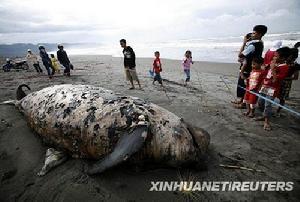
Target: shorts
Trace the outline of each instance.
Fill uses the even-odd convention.
[[[254,94],[248,91],[246,91],[244,96],[243,103],[250,104],[251,109],[254,109],[258,99],[258,97]],[[256,93],[258,92],[254,91],[252,91]]]
[[[283,99],[284,100],[289,97],[289,95],[292,83],[292,79],[291,78],[287,78],[283,80],[281,84],[280,94],[279,95],[279,99]]]
[[[190,69],[184,69],[184,71],[186,75],[186,82],[190,81]]]
[[[269,118],[272,116],[272,103],[262,98],[259,98],[258,100],[258,104],[259,108],[263,111],[263,116]],[[273,101],[274,99],[274,98],[265,94],[263,94],[261,93],[260,95],[268,99]]]
[[[125,67],[125,71],[126,79],[129,81],[134,81],[132,80],[139,81],[136,70],[137,69],[133,68]]]
[[[160,73],[155,73],[154,80],[154,82],[157,81],[161,84],[162,84],[162,79]]]

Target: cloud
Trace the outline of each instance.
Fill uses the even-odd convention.
[[[242,35],[247,32],[251,31],[253,25],[258,24],[266,24],[269,28],[269,33],[294,31],[300,28],[299,18],[300,0],[294,0],[285,1],[277,0],[270,1],[260,0],[247,1],[229,0],[225,1],[219,0],[190,0],[180,1],[166,0],[162,1],[156,0],[132,0],[128,1],[118,0],[103,1],[93,0],[78,1],[66,0],[54,0],[47,2],[43,2],[39,0],[29,0],[25,1],[11,0],[2,0],[0,3],[0,11],[1,15],[0,24],[0,43],[29,42],[33,42],[41,40],[49,42],[55,41],[74,42],[101,42],[105,41],[108,43],[119,40],[119,38],[126,38],[137,41],[160,41],[180,39],[225,36],[233,36]]]

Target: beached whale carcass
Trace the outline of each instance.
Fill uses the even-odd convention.
[[[83,158],[100,159],[87,172],[91,174],[99,173],[128,159],[133,160],[141,160],[145,159],[170,165],[175,166],[187,163],[194,163],[199,161],[199,157],[206,153],[209,142],[209,137],[208,133],[201,129],[192,127],[183,121],[183,119],[163,108],[138,98],[118,95],[109,90],[89,85],[68,85],[57,85],[45,88],[39,91],[31,93],[25,96],[21,85],[18,89],[17,94],[20,100],[16,102],[16,105],[25,116],[30,127],[47,143],[51,144],[56,149],[69,153],[72,157],[79,158]],[[50,168],[57,164],[62,158],[62,153],[53,149],[47,152],[48,160],[46,159],[45,165],[42,170],[41,175],[45,174]]]

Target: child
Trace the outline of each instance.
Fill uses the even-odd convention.
[[[257,100],[257,96],[250,92],[258,93],[258,91],[261,85],[263,78],[264,72],[261,68],[261,66],[263,63],[263,59],[261,58],[253,58],[252,63],[252,70],[249,77],[247,78],[246,91],[243,101],[245,104],[246,102],[247,112],[244,113],[244,115],[249,117],[252,118],[254,117],[254,113],[255,107]]]
[[[276,41],[273,44],[273,45],[270,49],[269,48],[265,54],[264,61],[264,66],[266,66],[270,65],[271,62],[277,49],[278,49],[282,46],[282,42],[280,41]]]
[[[286,47],[282,47],[284,48],[280,48],[276,51],[270,66],[270,69],[268,70],[263,82],[262,86],[259,92],[262,96],[270,100],[273,100],[279,96],[280,89],[280,85],[283,79],[285,79],[288,74],[289,67],[286,63],[286,61],[290,55],[290,48]],[[264,116],[260,118],[256,119],[257,121],[264,120],[264,129],[269,131],[270,130],[271,130],[270,122],[269,121],[272,114],[272,103],[262,98],[258,98],[258,104],[260,108],[264,110]]]
[[[191,64],[193,64],[192,57],[192,52],[189,50],[187,50],[185,54],[185,58],[183,59],[182,64],[184,72],[186,75],[185,85],[187,85],[187,82],[191,81],[190,80],[190,72]]]
[[[291,48],[290,51],[290,55],[287,60],[287,63],[289,67],[288,75],[287,76],[281,83],[281,87],[279,96],[280,104],[284,106],[285,105],[285,101],[289,96],[290,91],[293,79],[294,80],[298,80],[298,76],[300,68],[300,65],[296,63],[296,59],[298,58],[298,49],[294,48]],[[277,110],[277,116],[280,117],[281,106]]]
[[[155,57],[153,64],[153,71],[155,74],[153,82],[154,85],[155,81],[158,81],[161,86],[163,86],[162,81],[162,79],[160,73],[162,71],[162,67],[161,62],[159,56],[160,58],[160,53],[157,51],[154,53]]]
[[[55,57],[54,54],[50,54],[51,58],[51,63],[55,71],[55,72],[60,73],[60,67],[58,63],[58,61]]]

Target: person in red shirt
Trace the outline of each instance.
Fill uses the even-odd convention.
[[[258,93],[259,88],[260,89],[264,76],[264,70],[261,69],[261,67],[263,63],[263,58],[253,58],[252,63],[252,70],[249,77],[247,78],[246,83],[247,81],[246,88],[246,92],[243,101],[246,104],[247,110],[248,111],[243,114],[253,119],[254,115],[255,106],[257,102],[257,98],[259,98],[253,93]]]
[[[287,63],[289,67],[288,75],[287,76],[281,83],[281,87],[279,95],[280,103],[280,104],[284,106],[285,105],[285,101],[289,96],[289,95],[291,88],[293,79],[294,80],[298,80],[298,76],[300,68],[300,65],[298,64],[297,64],[296,60],[298,57],[298,49],[296,48],[291,48],[290,51],[290,55],[288,59],[287,58]],[[280,106],[277,110],[277,117],[279,117],[281,116],[280,111],[281,111],[281,107]]]
[[[264,65],[266,66],[270,65],[276,51],[278,49],[282,46],[282,42],[280,41],[275,41],[272,47],[273,48],[268,49],[266,53],[265,54],[264,61]]]
[[[281,82],[287,77],[289,69],[288,65],[286,63],[287,60],[290,55],[290,48],[286,47],[282,47],[284,48],[279,48],[275,53],[273,60],[270,65],[270,69],[268,70],[263,82],[262,86],[260,90],[260,94],[264,97],[270,100],[274,100],[274,99],[279,97]],[[258,103],[259,107],[264,110],[264,116],[260,118],[256,119],[257,120],[264,120],[264,129],[269,131],[271,128],[269,120],[272,115],[272,103],[262,98],[259,98]]]
[[[160,53],[157,51],[154,53],[155,57],[153,64],[153,71],[155,74],[153,82],[154,85],[155,81],[158,81],[161,85],[162,86],[163,86],[162,79],[160,73],[162,71],[162,67],[161,62],[159,56],[160,58]]]

